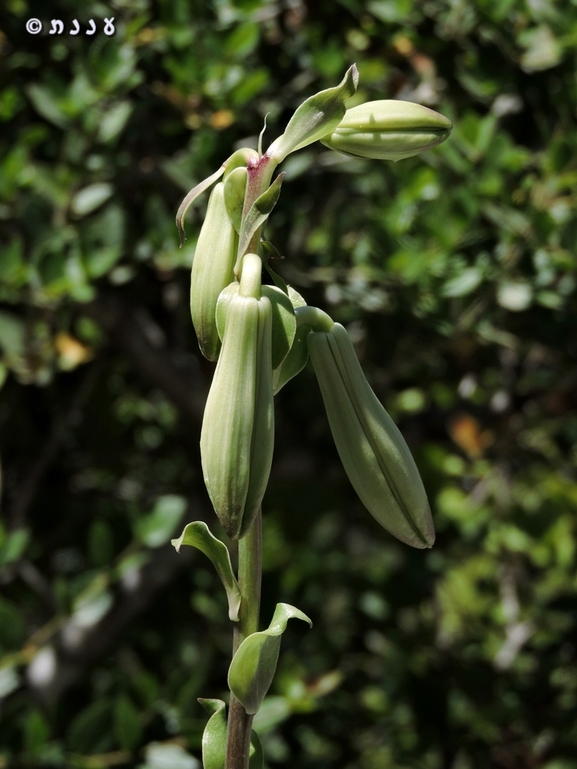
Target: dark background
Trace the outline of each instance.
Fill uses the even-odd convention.
[[[316,144],[289,157],[283,191],[266,233],[285,257],[277,269],[297,290],[349,328],[368,378],[405,435],[423,475],[439,536],[432,551],[415,551],[390,538],[365,511],[345,477],[332,442],[315,378],[309,367],[278,394],[275,462],[264,506],[265,565],[262,622],[268,624],[277,600],[294,604],[313,618],[314,628],[291,622],[284,636],[278,674],[257,721],[269,766],[329,769],[574,769],[577,765],[576,579],[577,339],[576,329],[577,7],[572,3],[466,0],[282,1],[117,0],[105,3],[4,1],[0,22],[0,302],[0,446],[3,482],[0,542],[0,767],[104,767],[194,769],[206,718],[196,698],[225,696],[231,637],[224,594],[205,556],[169,546],[187,521],[201,519],[218,531],[202,482],[198,445],[203,406],[214,367],[199,355],[188,311],[189,270],[207,198],[197,201],[187,218],[188,242],[180,251],[173,217],[184,194],[240,146],[254,146],[267,113],[265,148],[279,134],[302,99],[338,82],[353,61],[360,70],[359,100],[405,98],[433,107],[454,121],[452,137],[438,149],[398,163],[346,159]],[[37,37],[24,30],[31,16],[45,23]],[[64,34],[48,35],[51,18],[64,20]],[[103,34],[104,18],[115,17],[116,36]],[[92,38],[83,32],[92,18],[98,26]],[[76,18],[82,33],[68,34]]]

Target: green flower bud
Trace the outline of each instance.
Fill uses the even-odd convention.
[[[203,355],[210,360],[217,360],[220,348],[220,341],[216,325],[215,314],[218,296],[225,287],[235,280],[234,271],[238,242],[238,237],[228,215],[224,195],[224,184],[220,181],[211,192],[204,222],[199,235],[192,263],[190,303],[192,320]]]
[[[330,426],[340,458],[351,482],[362,502],[377,521],[392,534],[405,543],[417,548],[432,547],[435,537],[433,523],[425,490],[418,470],[405,440],[373,392],[364,375],[357,358],[349,334],[336,322],[329,331],[312,331],[307,338],[310,357],[319,382]]]
[[[334,131],[320,140],[323,145],[348,155],[377,159],[397,161],[417,154],[439,144],[448,138],[453,125],[448,119],[431,109],[411,102],[396,100],[380,100],[362,104],[347,110],[344,117]]]
[[[226,533],[234,539],[244,536],[252,523],[264,496],[271,468],[274,440],[274,424],[271,350],[272,316],[271,301],[265,296],[257,297],[244,294],[241,280],[240,291],[227,299],[224,338],[213,381],[207,400],[203,421],[200,445],[204,480],[216,513]],[[260,258],[250,253],[244,260],[257,260],[260,270]]]

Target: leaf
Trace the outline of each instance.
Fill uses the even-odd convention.
[[[186,508],[186,501],[183,497],[175,495],[165,495],[158,499],[152,512],[136,521],[135,528],[136,535],[141,542],[149,547],[155,548],[164,544],[168,541],[176,526],[182,517]]]
[[[297,328],[290,350],[278,368],[274,369],[273,374],[273,392],[275,396],[282,388],[285,384],[301,372],[305,366],[308,360],[308,352],[307,339],[308,335],[312,330],[310,326],[300,325]]]
[[[146,746],[145,753],[145,763],[138,765],[138,769],[200,769],[200,762],[192,756],[182,747],[178,743],[163,743],[153,742]]]
[[[229,551],[223,542],[214,536],[204,522],[198,521],[187,524],[180,538],[170,541],[178,553],[181,546],[186,545],[197,548],[211,560],[226,591],[229,609],[229,618],[233,621],[237,622],[241,599],[240,589],[232,568]]]
[[[225,170],[224,163],[218,170],[195,186],[185,197],[178,209],[176,216],[176,224],[178,229],[180,240],[180,247],[182,247],[186,239],[183,221],[186,213],[188,209],[193,202],[198,197],[215,182],[222,176]]]
[[[110,742],[110,734],[112,723],[113,710],[109,698],[99,697],[74,717],[67,732],[67,745],[70,750],[76,753],[90,753],[108,749]]]
[[[273,370],[273,393],[276,395],[282,388],[285,384],[301,372],[305,366],[308,360],[308,354],[307,337],[311,330],[311,327],[305,324],[297,324],[296,332],[293,338],[289,352],[278,367]],[[288,289],[289,298],[294,309],[306,306],[306,302],[302,296],[293,288],[289,286]]]
[[[291,118],[284,133],[273,142],[266,154],[274,158],[278,164],[289,154],[314,142],[331,133],[341,121],[346,111],[344,104],[345,100],[354,94],[357,88],[358,80],[358,68],[353,64],[347,71],[342,81],[338,86],[321,91],[305,100],[297,109]]]
[[[262,294],[268,297],[271,302],[272,310],[272,366],[275,370],[286,357],[293,343],[296,331],[296,321],[293,306],[288,295],[275,286],[263,285]]]
[[[226,709],[225,703],[221,700],[199,698],[198,700],[207,713],[211,714],[203,733],[202,744],[203,769],[225,769],[226,745],[227,732]],[[264,762],[263,752],[259,737],[255,731],[251,729],[251,743],[249,761],[249,769],[262,769]]]
[[[205,727],[202,738],[202,753],[203,769],[224,769],[225,765],[227,731],[226,710],[225,703],[221,700],[199,698],[198,701],[211,716],[208,721]]]
[[[73,198],[71,204],[71,209],[74,214],[78,216],[84,216],[95,210],[103,204],[106,200],[110,198],[114,190],[113,186],[108,183],[102,182],[90,185],[79,191]]]
[[[98,129],[98,136],[99,140],[105,143],[109,142],[116,138],[118,134],[122,131],[127,121],[131,114],[133,108],[130,101],[122,101],[115,105],[106,112],[101,119]]]
[[[0,544],[0,567],[18,560],[24,551],[29,541],[30,534],[28,530],[24,528],[18,528],[2,537]]]
[[[526,49],[520,60],[521,68],[526,72],[531,72],[540,71],[552,68],[558,64],[562,55],[562,48],[559,41],[548,26],[543,25],[538,27],[529,29],[523,32],[519,37],[519,42]]]
[[[249,769],[263,769],[264,763],[264,754],[260,740],[256,731],[251,730],[251,742],[249,760]]]
[[[20,684],[20,678],[17,671],[14,666],[6,664],[0,669],[0,697],[4,698],[12,692],[17,689]]]
[[[25,347],[25,335],[26,333],[24,321],[18,316],[14,314],[0,310],[0,350],[3,350],[9,358],[17,358],[23,355]]]
[[[229,689],[241,703],[248,714],[254,714],[258,711],[271,684],[276,670],[282,635],[290,618],[298,618],[308,623],[312,628],[312,622],[303,612],[288,604],[278,603],[270,625],[267,630],[251,634],[240,645],[230,665],[228,676]]]
[[[62,109],[57,94],[45,86],[40,84],[32,83],[27,87],[26,91],[31,101],[33,106],[40,115],[54,125],[60,128],[66,127],[69,121],[68,117]]]
[[[140,715],[133,703],[126,695],[122,694],[117,698],[114,708],[114,729],[116,737],[120,745],[123,750],[131,750],[135,748],[139,745],[142,734],[142,726],[140,722]]]
[[[237,261],[235,265],[235,274],[237,274],[240,264],[240,260],[245,253],[253,236],[257,230],[266,220],[272,211],[278,200],[282,183],[284,177],[284,173],[280,173],[276,178],[269,188],[257,198],[244,218],[241,227],[239,235],[239,243]]]
[[[479,270],[475,267],[465,269],[455,277],[446,282],[442,290],[443,297],[458,297],[467,295],[474,291],[482,281],[483,277]]]

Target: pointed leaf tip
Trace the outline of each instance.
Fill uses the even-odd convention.
[[[182,247],[186,239],[184,225],[184,218],[188,209],[193,202],[198,197],[216,181],[225,172],[225,163],[218,170],[195,186],[185,197],[179,207],[176,216],[176,225],[179,233],[180,241],[180,247]]]
[[[197,521],[188,524],[179,538],[170,541],[178,553],[182,545],[192,546],[200,550],[211,560],[224,587],[228,601],[229,619],[235,622],[239,621],[239,612],[241,600],[240,589],[233,570],[228,549],[225,544],[211,533],[205,522]]]
[[[305,100],[297,109],[291,118],[283,134],[274,141],[267,151],[267,155],[274,158],[278,164],[285,159],[287,155],[312,143],[331,133],[341,121],[346,111],[344,102],[356,92],[359,76],[357,67],[354,63],[347,71],[342,81],[338,86],[323,90]]]

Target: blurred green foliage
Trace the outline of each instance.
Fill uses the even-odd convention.
[[[347,159],[316,145],[290,157],[281,198],[266,233],[286,258],[277,268],[295,288],[349,327],[373,387],[398,422],[417,458],[431,501],[439,538],[430,553],[411,551],[382,532],[358,502],[341,470],[310,370],[289,384],[277,398],[277,457],[265,506],[265,573],[262,626],[267,627],[277,600],[296,604],[314,620],[312,632],[289,626],[275,683],[256,720],[270,767],[369,769],[575,769],[577,762],[576,592],[577,420],[576,252],[577,230],[577,5],[511,0],[342,0],[338,2],[293,0],[112,0],[105,2],[5,0],[0,16],[0,303],[0,444],[3,484],[0,542],[0,767],[122,767],[196,769],[205,718],[196,697],[223,697],[230,646],[226,601],[207,560],[176,554],[167,543],[189,519],[204,518],[218,532],[202,483],[198,451],[199,425],[212,367],[199,357],[188,313],[188,273],[205,201],[196,203],[188,218],[188,241],[180,251],[173,215],[186,190],[215,170],[236,146],[255,145],[266,114],[265,145],[279,135],[302,98],[337,83],[354,60],[361,74],[355,100],[404,97],[434,107],[455,123],[451,139],[430,153],[394,164]],[[98,22],[95,36],[67,34],[73,19]],[[28,18],[41,18],[45,32],[34,37],[24,30]],[[64,35],[48,34],[53,17],[66,23]],[[102,34],[103,19],[114,16],[117,35]]]

